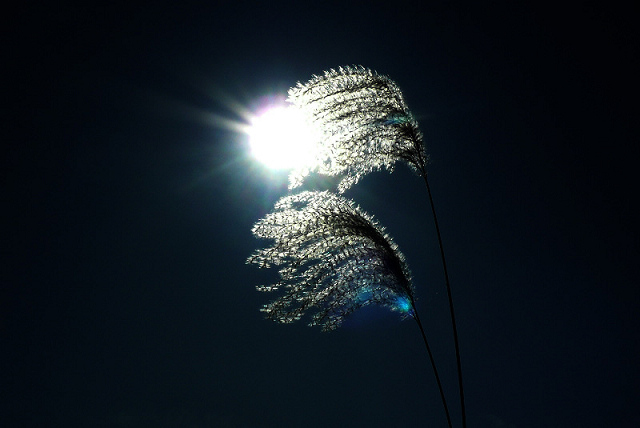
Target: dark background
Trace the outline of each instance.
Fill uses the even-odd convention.
[[[260,306],[276,296],[255,292],[255,286],[273,280],[274,274],[243,263],[259,245],[249,230],[286,191],[286,175],[268,172],[249,157],[246,137],[228,126],[246,121],[243,114],[325,69],[354,63],[373,68],[398,82],[421,125],[431,159],[430,180],[440,220],[458,318],[469,427],[590,427],[639,425],[639,250],[637,195],[637,40],[634,14],[614,2],[585,2],[570,7],[531,2],[456,3],[452,2],[207,2],[198,4],[159,2],[146,4],[31,2],[3,15],[2,261],[0,282],[0,426],[210,427],[447,426],[434,379],[416,324],[379,308],[360,311],[337,332],[323,333],[304,324],[280,325],[261,319]],[[456,427],[460,425],[453,350],[442,272],[434,230],[422,182],[401,164],[393,174],[373,173],[346,194],[379,219],[405,254],[413,272],[419,308],[439,365]]]

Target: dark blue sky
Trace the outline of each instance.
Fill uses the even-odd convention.
[[[221,118],[239,122],[238,106],[247,110],[328,68],[358,63],[392,77],[400,86],[420,123],[432,161],[429,174],[446,250],[458,320],[469,427],[567,427],[638,426],[640,277],[636,171],[638,156],[635,114],[638,45],[631,12],[613,3],[593,2],[574,7],[438,2],[235,2],[190,4],[52,4],[25,6],[6,19],[3,37],[4,82],[3,241],[0,293],[0,426],[208,427],[447,426],[417,325],[384,310],[364,309],[337,332],[322,333],[303,324],[281,326],[263,319],[258,309],[273,297],[254,290],[275,276],[243,263],[259,245],[249,230],[286,191],[286,177],[270,174],[250,159],[245,137],[221,126]],[[393,174],[373,173],[346,194],[381,221],[405,254],[413,273],[419,308],[445,384],[455,426],[460,426],[454,356],[437,244],[422,182],[401,164]]]

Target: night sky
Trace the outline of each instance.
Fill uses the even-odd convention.
[[[634,14],[610,1],[570,7],[522,2],[343,2],[297,2],[107,3],[26,2],[3,18],[2,264],[0,278],[0,425],[10,427],[446,427],[446,418],[417,324],[383,308],[368,308],[356,313],[336,332],[324,333],[301,322],[284,326],[264,319],[258,308],[278,296],[255,291],[256,286],[275,280],[275,273],[244,264],[247,257],[263,243],[251,236],[251,228],[287,191],[287,173],[274,173],[254,162],[246,138],[233,124],[247,123],[244,114],[284,95],[290,86],[341,65],[360,64],[391,77],[399,85],[424,134],[430,159],[429,175],[447,257],[458,324],[469,427],[640,427],[640,324],[638,194],[637,76],[638,44]],[[417,304],[440,370],[455,427],[461,427],[454,353],[442,268],[424,183],[401,163],[393,174],[373,172],[345,194],[381,221],[407,258],[416,288]]]

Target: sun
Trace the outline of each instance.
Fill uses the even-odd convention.
[[[248,133],[252,155],[270,169],[278,170],[303,168],[311,166],[316,158],[319,139],[318,134],[299,110],[292,106],[274,106],[252,118]]]

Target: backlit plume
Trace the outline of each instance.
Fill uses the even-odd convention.
[[[280,278],[275,284],[257,287],[261,291],[274,291],[283,288],[285,294],[262,309],[268,318],[284,323],[290,323],[301,318],[306,311],[315,308],[310,325],[321,325],[323,330],[336,329],[350,313],[366,305],[378,304],[411,316],[413,312],[413,289],[408,268],[403,255],[399,251],[396,245],[373,218],[357,207],[353,201],[329,192],[303,192],[282,198],[276,205],[274,211],[256,223],[252,230],[255,237],[273,240],[271,246],[259,250],[246,261],[264,268],[278,265]]]
[[[288,101],[303,112],[323,134],[322,150],[318,162],[309,167],[295,169],[290,175],[290,187],[294,188],[302,184],[305,177],[311,172],[343,177],[337,189],[342,193],[370,172],[383,169],[392,171],[396,161],[404,161],[420,174],[425,174],[426,157],[423,144],[423,138],[398,86],[389,78],[364,67],[341,67],[336,70],[329,70],[321,76],[315,76],[305,84],[299,83],[289,90]]]

